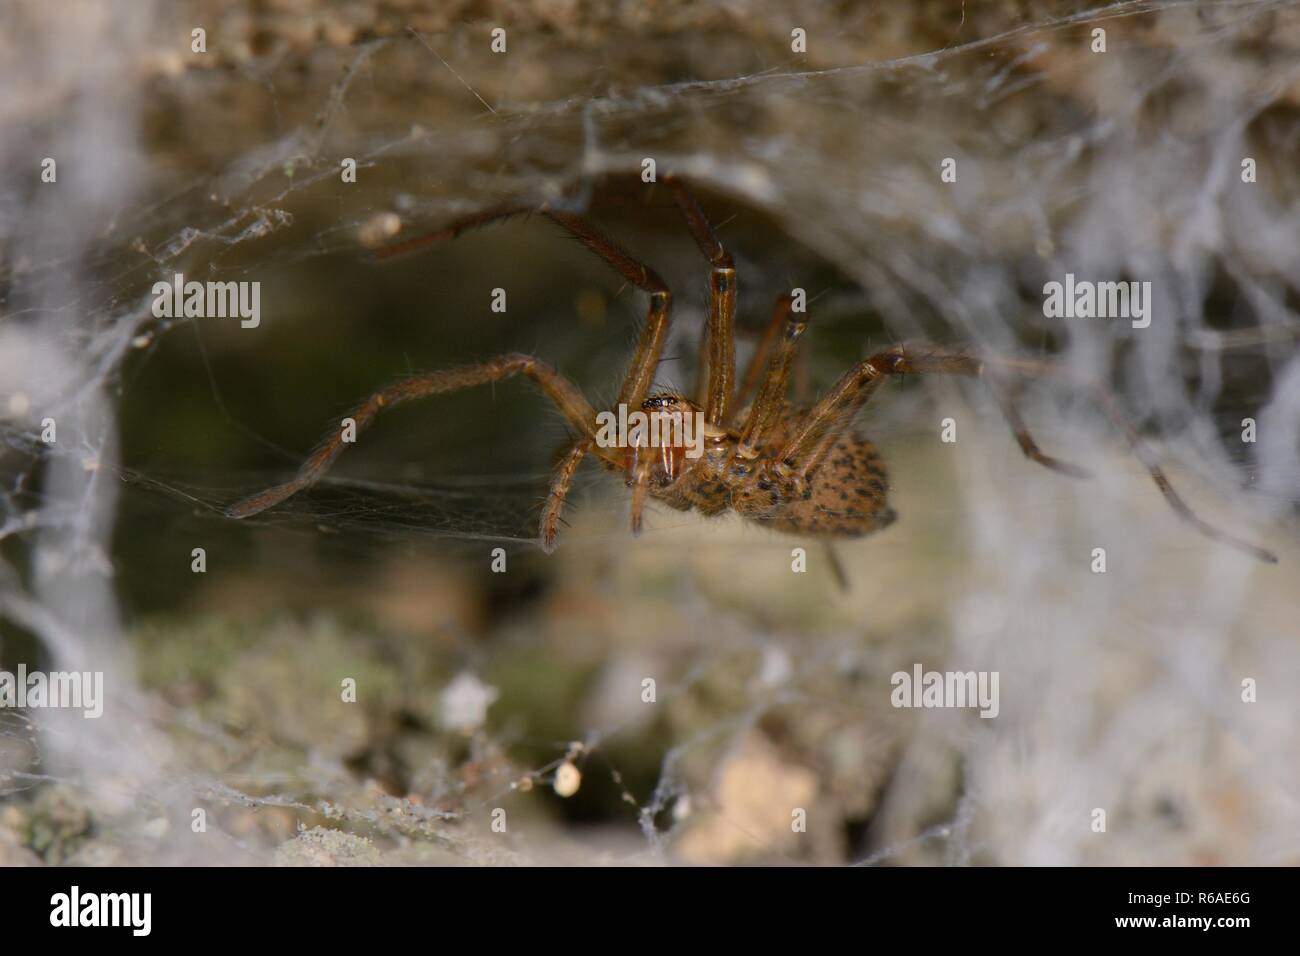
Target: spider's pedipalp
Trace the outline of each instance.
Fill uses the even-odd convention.
[[[645,456],[640,461],[631,482],[632,492],[630,515],[631,532],[635,535],[640,533],[642,526],[642,517],[646,498],[650,483],[650,475],[651,467],[649,457]]]

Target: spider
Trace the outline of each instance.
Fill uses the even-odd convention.
[[[672,295],[662,278],[580,216],[550,207],[506,206],[461,219],[435,233],[382,249],[379,258],[403,254],[474,228],[528,213],[540,214],[560,225],[649,298],[648,312],[616,402],[628,409],[703,415],[703,454],[691,458],[680,441],[653,447],[642,441],[617,448],[599,440],[596,411],[572,381],[531,355],[510,352],[479,363],[403,378],[377,390],[348,414],[360,433],[383,408],[521,375],[532,379],[565,417],[575,437],[557,465],[540,518],[540,543],[547,554],[553,551],[564,504],[580,462],[590,454],[609,470],[621,474],[631,490],[631,530],[638,534],[647,495],[679,510],[715,515],[729,510],[783,532],[831,539],[861,537],[889,526],[897,517],[887,501],[889,481],[877,447],[852,429],[853,418],[885,381],[908,374],[933,373],[982,379],[991,389],[1024,455],[1038,464],[1071,477],[1089,477],[1087,470],[1044,454],[1026,428],[1015,401],[1014,385],[1023,380],[1049,377],[1074,381],[1061,367],[1044,360],[980,356],[965,351],[917,343],[893,345],[856,363],[810,408],[796,407],[785,398],[793,360],[808,322],[787,296],[780,299],[741,380],[736,382],[734,344],[737,278],[733,260],[685,183],[671,175],[664,178],[694,240],[709,265],[709,307],[704,336],[700,393],[695,401],[682,394],[651,390],[671,320]],[[1092,392],[1176,514],[1205,535],[1273,564],[1273,553],[1209,525],[1192,512],[1175,490],[1111,393],[1098,384],[1074,382]],[[338,431],[327,437],[290,480],[239,501],[226,510],[229,517],[244,518],[271,508],[318,481],[345,448],[344,437]]]

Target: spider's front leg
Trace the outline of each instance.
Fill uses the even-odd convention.
[[[1010,385],[1014,379],[1058,378],[1091,392],[1114,425],[1123,433],[1131,449],[1176,514],[1207,537],[1229,545],[1268,563],[1277,563],[1274,553],[1211,525],[1196,515],[1177,492],[1111,392],[1098,383],[1080,381],[1055,364],[1042,360],[977,357],[964,352],[923,345],[899,345],[867,358],[850,369],[814,407],[778,455],[778,468],[795,481],[808,479],[817,471],[828,449],[887,376],[923,373],[950,374],[984,379],[993,390],[1025,456],[1043,465],[1074,477],[1087,477],[1087,471],[1041,453],[1019,414]]]
[[[650,295],[650,303],[636,352],[620,391],[619,402],[638,409],[651,388],[671,321],[671,294],[667,285],[657,272],[639,260],[580,215],[544,206],[539,207],[509,206],[489,210],[460,219],[436,232],[392,245],[376,252],[373,257],[380,260],[402,256],[436,243],[456,238],[468,231],[524,215],[539,214],[561,226],[629,283]]]
[[[562,413],[573,428],[587,439],[595,438],[595,411],[575,384],[531,355],[510,353],[473,365],[403,378],[375,392],[348,414],[358,434],[370,424],[380,411],[410,401],[504,380],[522,374],[534,380]],[[330,433],[300,468],[294,478],[244,499],[227,508],[226,515],[235,518],[249,517],[274,506],[316,483],[346,448],[342,428]]]
[[[544,550],[552,550],[564,501],[577,468],[585,454],[594,453],[619,468],[624,461],[618,450],[601,448],[596,441],[595,411],[571,382],[531,356],[513,353],[476,365],[404,379],[373,394],[350,414],[358,432],[367,426],[380,409],[406,401],[525,374],[537,381],[581,437],[567,454],[556,475],[542,515],[541,537]],[[559,224],[634,286],[650,294],[650,303],[636,350],[619,392],[619,402],[635,410],[644,402],[653,383],[671,320],[671,295],[662,278],[581,216],[556,209],[512,206],[490,210],[458,220],[436,232],[388,247],[375,254],[376,259],[389,259],[456,237],[467,231],[521,215],[537,213]],[[317,482],[344,449],[341,431],[328,437],[291,480],[244,499],[226,510],[229,517],[244,518],[268,509]],[[644,489],[633,495],[633,529],[639,528]]]
[[[592,451],[594,442],[587,438],[583,438],[574,443],[566,453],[556,468],[542,514],[540,524],[540,537],[543,550],[547,555],[553,553],[562,511],[575,475],[582,460]]]

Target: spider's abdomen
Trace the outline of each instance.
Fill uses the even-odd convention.
[[[735,493],[734,506],[739,513],[783,532],[838,537],[859,537],[881,529],[894,522],[896,514],[887,501],[889,485],[884,465],[876,448],[868,439],[847,432],[839,438],[813,475],[801,495],[793,495],[778,482],[759,482]]]

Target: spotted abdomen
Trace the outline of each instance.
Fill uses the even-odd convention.
[[[785,532],[833,537],[859,537],[884,528],[896,520],[896,514],[887,502],[889,486],[884,464],[875,446],[869,440],[849,432],[841,436],[824,459],[801,496],[784,500],[779,488],[756,489],[749,501],[736,501],[737,510],[769,527]]]

